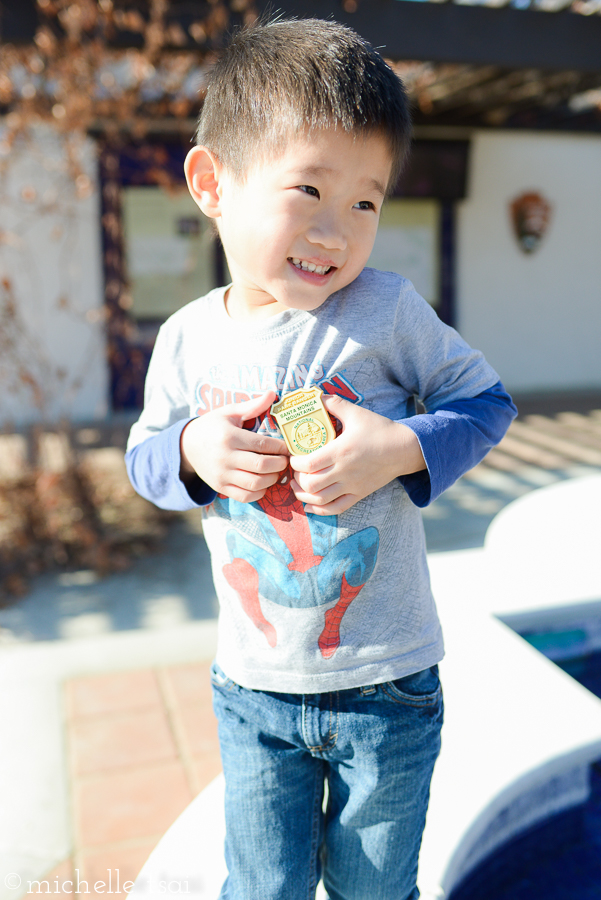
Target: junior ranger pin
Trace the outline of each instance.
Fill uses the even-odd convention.
[[[316,387],[298,389],[285,395],[271,407],[271,413],[275,419],[291,455],[304,455],[316,451],[337,436],[328,413],[323,404],[321,388]]]

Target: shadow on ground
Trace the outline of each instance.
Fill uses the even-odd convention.
[[[171,524],[163,551],[136,561],[128,571],[100,578],[91,571],[83,571],[47,574],[34,579],[30,593],[14,605],[0,611],[0,641],[31,641],[90,637],[114,631],[138,629],[161,629],[191,621],[215,618],[217,614],[217,601],[213,587],[208,550],[202,536],[200,513],[193,511],[183,515]]]

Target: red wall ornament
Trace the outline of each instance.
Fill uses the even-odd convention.
[[[530,253],[537,249],[549,225],[552,207],[550,203],[537,192],[524,192],[510,203],[510,210],[514,233],[519,245],[523,252]]]

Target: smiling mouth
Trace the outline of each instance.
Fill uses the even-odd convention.
[[[288,258],[291,263],[298,269],[307,272],[313,273],[319,275],[323,275],[327,274],[335,268],[334,266],[320,266],[310,262],[297,258]]]

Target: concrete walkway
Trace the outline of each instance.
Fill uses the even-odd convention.
[[[70,877],[63,874],[78,868],[80,879],[103,882],[103,874],[112,870],[110,893],[123,893],[123,881],[131,880],[152,846],[190,800],[212,777],[216,763],[215,729],[206,690],[208,661],[214,651],[216,602],[197,512],[185,515],[171,533],[165,553],[139,562],[132,571],[98,580],[88,571],[39,578],[29,596],[0,612],[0,717],[5,724],[0,745],[0,898],[16,900],[27,892],[27,881],[52,873],[52,893]],[[489,522],[506,504],[538,487],[598,471],[601,466],[601,397],[557,398],[554,406],[520,404],[524,413],[500,447],[425,512],[424,519],[433,572],[453,558],[460,568],[483,542]],[[122,873],[117,890],[115,869]],[[96,893],[110,892],[108,884]]]

